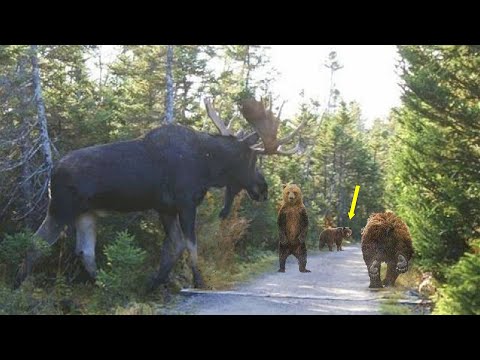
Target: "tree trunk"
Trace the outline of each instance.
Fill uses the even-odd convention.
[[[29,213],[34,194],[34,188],[33,181],[31,177],[32,172],[32,165],[29,157],[32,150],[32,142],[29,134],[33,123],[31,112],[31,92],[29,91],[30,87],[26,85],[31,81],[31,77],[26,74],[26,63],[29,59],[26,57],[22,57],[18,63],[19,93],[20,106],[19,113],[21,114],[22,122],[20,134],[20,140],[21,160],[22,162],[20,186],[21,194],[21,215],[28,214],[25,219],[26,226],[33,229],[33,223],[32,212]]]
[[[247,45],[246,48],[247,48],[246,53],[246,61],[245,66],[246,66],[245,85],[245,90],[249,91],[250,69],[250,46]]]
[[[183,79],[183,85],[184,89],[183,96],[183,103],[181,109],[182,115],[182,119],[185,120],[186,118],[186,111],[188,99],[188,94],[189,88],[187,80],[187,76],[185,75]]]
[[[37,53],[37,45],[31,45],[32,78],[34,90],[34,99],[37,110],[38,122],[42,152],[44,156],[44,164],[47,175],[47,181],[50,181],[51,173],[53,166],[53,161],[52,157],[51,144],[48,132],[46,115],[45,114],[45,107],[42,94],[40,75]]]
[[[166,100],[165,107],[166,111],[165,122],[168,124],[172,124],[174,121],[174,106],[173,108],[174,102],[174,90],[172,69],[173,67],[173,45],[167,45],[167,52],[166,75]]]

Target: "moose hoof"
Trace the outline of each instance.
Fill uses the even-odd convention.
[[[307,269],[300,269],[300,272],[305,273],[310,273],[311,271]]]
[[[279,269],[278,272],[285,273],[285,269]]]
[[[228,217],[229,213],[227,210],[223,209],[219,214],[219,218],[222,219],[226,219]]]
[[[194,288],[199,289],[206,289],[207,287],[203,280],[201,281],[195,281],[194,284]]]
[[[193,282],[194,288],[201,289],[203,289],[207,288],[207,287],[203,278],[201,274],[198,271],[193,274]]]
[[[147,293],[150,293],[154,291],[160,286],[162,285],[167,286],[167,277],[159,275],[156,271],[149,276],[149,277],[147,281],[146,288]]]

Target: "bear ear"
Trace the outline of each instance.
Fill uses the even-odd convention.
[[[343,227],[343,230],[347,229],[345,228],[347,227]]]

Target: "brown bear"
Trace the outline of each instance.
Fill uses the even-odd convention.
[[[363,230],[362,235],[361,246],[364,260],[367,267],[370,279],[370,288],[380,288],[384,286],[394,286],[396,280],[399,274],[404,273],[408,270],[408,262],[412,257],[414,252],[410,233],[407,225],[398,217],[392,212],[385,212],[383,213],[374,213],[368,218],[367,223]],[[386,276],[382,285],[380,274],[380,266],[382,262],[387,263],[387,269]]]
[[[342,242],[344,238],[349,238],[352,234],[352,230],[348,227],[337,227],[335,228],[327,228],[321,232],[319,240],[319,247],[320,251],[327,243],[328,245],[329,251],[333,251],[333,245],[335,242],[337,251],[343,251],[342,246]]]
[[[307,251],[305,242],[309,223],[307,213],[303,203],[301,190],[296,184],[288,184],[284,186],[283,195],[283,201],[278,214],[277,222],[279,230],[279,259],[280,265],[279,272],[285,272],[285,263],[289,255],[293,254],[298,260],[300,272],[311,272],[306,269],[307,259]]]

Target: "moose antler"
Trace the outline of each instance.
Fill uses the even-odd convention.
[[[206,107],[207,113],[210,118],[214,123],[217,128],[223,136],[234,136],[234,134],[230,131],[230,127],[233,120],[233,119],[230,121],[229,126],[225,126],[225,124],[220,117],[217,112],[214,108],[210,101],[210,99],[205,98],[204,103]]]
[[[281,139],[277,139],[277,135],[280,122],[279,118],[285,102],[280,107],[278,117],[272,111],[272,102],[270,98],[270,109],[266,109],[263,101],[258,101],[252,98],[241,101],[240,106],[240,111],[243,116],[255,131],[247,135],[243,129],[234,135],[231,130],[233,119],[226,125],[220,117],[209,99],[205,98],[204,101],[208,115],[223,136],[234,136],[238,137],[241,141],[245,141],[256,135],[260,136],[261,142],[251,146],[253,150],[261,154],[270,155],[274,154],[285,155],[293,155],[301,150],[300,141],[294,148],[284,151],[283,146],[291,140],[306,125],[306,119],[293,131],[288,135]]]
[[[293,131],[288,135],[281,139],[277,139],[277,135],[280,122],[279,118],[285,102],[281,105],[278,117],[272,112],[272,102],[270,99],[270,107],[267,111],[263,102],[252,99],[246,99],[241,102],[240,107],[240,111],[249,124],[252,126],[260,137],[263,143],[263,149],[260,144],[252,145],[252,149],[260,153],[268,155],[272,154],[289,155],[297,153],[301,149],[300,142],[292,150],[283,150],[283,145],[289,142],[306,124],[306,119]]]

